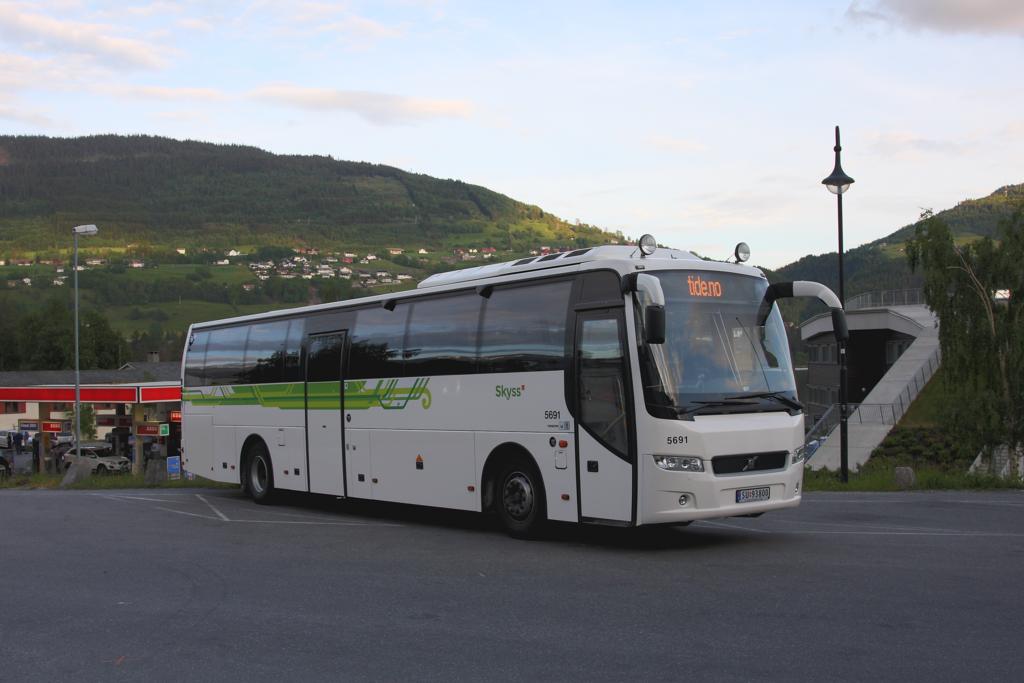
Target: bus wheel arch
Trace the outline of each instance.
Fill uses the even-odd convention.
[[[270,503],[274,493],[274,481],[272,461],[269,449],[264,440],[258,435],[253,434],[246,438],[241,451],[240,478],[243,492],[251,496],[255,502],[262,504]]]
[[[484,511],[495,511],[510,535],[517,537],[528,537],[534,535],[546,520],[546,496],[543,478],[535,460],[528,450],[519,444],[507,442],[495,447],[488,456],[482,474],[482,506]]]

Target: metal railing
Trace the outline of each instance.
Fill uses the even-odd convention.
[[[915,289],[883,290],[863,293],[850,298],[846,302],[845,310],[854,310],[894,306],[917,305],[926,305],[922,289]]]
[[[895,426],[909,408],[911,404],[934,374],[941,362],[941,348],[937,347],[922,366],[907,383],[894,402],[882,404],[846,403],[847,424],[873,424]],[[805,435],[805,444],[809,445],[813,442],[820,446],[840,422],[840,403],[830,405],[826,411],[812,426]]]

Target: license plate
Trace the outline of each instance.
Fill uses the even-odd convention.
[[[770,496],[770,487],[760,487],[756,488],[741,489],[736,491],[736,503],[742,503],[769,500]]]

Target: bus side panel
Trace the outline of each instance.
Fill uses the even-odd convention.
[[[234,427],[214,425],[213,430],[213,466],[210,479],[227,483],[240,483],[240,473],[238,469],[239,460]]]
[[[631,464],[617,456],[582,428],[579,431],[579,454],[581,474],[580,478],[584,493],[581,503],[582,516],[589,518],[630,522],[632,515],[632,499],[630,494],[633,488],[633,470]]]
[[[385,430],[370,430],[371,487],[373,499],[466,510],[480,510],[479,492],[475,475],[474,432],[458,431]]]
[[[208,479],[214,479],[213,472],[213,436],[212,415],[206,414],[192,414],[188,412],[189,403],[185,403],[182,426],[182,444],[184,456],[183,468],[187,471]]]
[[[517,444],[530,453],[538,466],[545,488],[545,497],[548,519],[559,521],[578,522],[578,516],[576,496],[576,466],[572,433],[477,432],[476,444],[478,471],[476,480],[482,479],[482,472],[489,455],[498,447],[505,444]],[[559,445],[563,440],[568,444],[564,449]],[[618,491],[616,495],[621,497],[624,492]],[[555,446],[551,445],[551,439],[555,439]],[[562,495],[568,495],[568,500],[563,499]]]
[[[274,472],[274,488],[307,492],[305,433],[305,428],[299,427],[267,426],[269,427],[240,427],[235,430],[235,445],[239,452],[238,459],[247,439],[252,435],[259,436],[266,445],[271,456]],[[279,421],[283,411],[272,409],[262,409],[269,420]]]

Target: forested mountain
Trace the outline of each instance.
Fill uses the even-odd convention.
[[[846,251],[844,262],[847,298],[870,291],[921,287],[921,275],[910,271],[903,248],[905,241],[913,236],[916,224],[910,224],[879,240]],[[987,197],[960,202],[956,207],[935,214],[949,225],[958,242],[963,243],[984,237],[996,237],[998,225],[1024,206],[1024,185],[1010,185],[1000,188]],[[771,273],[772,281],[809,280],[821,282],[838,291],[837,252],[806,256]],[[811,306],[808,311],[818,310]]]
[[[106,135],[74,138],[53,138],[37,136],[0,136],[0,254],[67,248],[69,227],[85,222],[101,225],[100,236],[89,239],[89,248],[129,244],[220,249],[276,244],[284,246],[345,247],[486,245],[518,249],[544,243],[570,245],[604,242],[611,236],[591,226],[571,225],[534,207],[481,187],[455,180],[442,180],[381,165],[336,160],[329,157],[276,155],[253,147],[176,140],[150,136]]]

